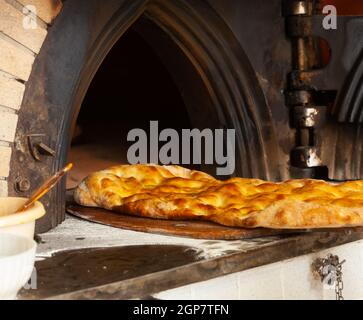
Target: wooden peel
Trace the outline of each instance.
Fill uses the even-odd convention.
[[[24,205],[18,209],[15,213],[19,213],[24,211],[34,204],[34,203],[42,197],[57,184],[60,180],[66,173],[72,169],[73,165],[74,164],[70,163],[61,170],[45,181],[33,195],[28,199]]]

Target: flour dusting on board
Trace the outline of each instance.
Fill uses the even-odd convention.
[[[76,218],[68,216],[64,223],[49,232],[41,235],[41,241],[38,246],[37,253],[38,259],[49,257],[55,253],[60,251],[90,248],[144,245],[181,245],[190,247],[189,251],[194,249],[200,259],[208,259],[236,252],[247,251],[263,245],[270,244],[279,238],[273,237],[246,240],[224,241],[220,240],[203,240],[171,236],[160,235],[126,230],[111,227],[89,222]]]

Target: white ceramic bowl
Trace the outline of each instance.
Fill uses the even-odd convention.
[[[0,299],[2,300],[15,299],[18,292],[27,282],[30,279],[34,266],[36,247],[36,243],[34,240],[19,235],[3,233],[4,234],[0,234]]]
[[[43,206],[40,202],[36,202],[32,207],[21,213],[14,214],[15,211],[23,204],[28,200],[25,198],[5,197],[0,199],[0,234],[6,233],[10,233],[20,235],[28,238],[33,239],[34,235],[35,221],[40,218],[45,214],[45,210]]]

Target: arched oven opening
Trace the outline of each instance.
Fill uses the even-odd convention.
[[[286,156],[278,146],[271,113],[258,80],[249,59],[234,34],[225,22],[210,5],[199,1],[150,1],[147,6],[143,1],[100,2],[94,1],[72,1],[66,2],[50,31],[36,61],[25,91],[23,102],[26,106],[19,115],[15,148],[11,161],[12,170],[9,177],[9,194],[20,195],[14,186],[19,177],[28,179],[32,184],[27,191],[21,192],[21,196],[27,196],[34,188],[71,159],[75,162],[76,167],[68,182],[68,188],[73,188],[88,172],[124,162],[127,146],[125,135],[129,129],[137,127],[147,129],[150,120],[160,120],[160,128],[173,127],[179,130],[188,128],[235,129],[234,175],[279,180],[287,175],[288,168],[281,165]],[[52,190],[43,200],[49,214],[37,224],[37,232],[46,231],[63,221],[65,216],[66,196],[66,183]],[[53,154],[40,154],[38,159],[34,159],[31,153],[24,152],[27,147],[37,148],[41,144],[53,149]],[[215,164],[200,164],[204,171],[215,174]],[[106,77],[108,72],[113,73],[112,81]],[[26,167],[22,164],[24,159],[28,162]],[[134,72],[130,78],[129,71]]]
[[[74,168],[68,176],[67,189],[71,189],[75,187],[90,173],[115,165],[129,163],[127,155],[128,149],[134,142],[127,139],[129,132],[135,128],[143,130],[149,137],[150,121],[157,121],[159,131],[170,128],[174,129],[180,134],[183,129],[191,129],[192,127],[184,100],[169,71],[155,52],[136,30],[138,21],[116,43],[106,57],[95,75],[84,99],[72,135],[72,141],[68,161],[74,163]],[[151,145],[147,145],[148,153]]]

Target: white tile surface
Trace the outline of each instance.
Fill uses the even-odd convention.
[[[306,300],[314,300],[323,298],[323,293],[321,283],[315,279],[311,270],[312,257],[310,255],[306,255],[293,259],[287,260],[281,264],[282,274],[283,296],[284,299],[297,300],[303,299]]]
[[[174,289],[165,291],[158,294],[153,295],[155,298],[163,300],[193,300],[192,291],[194,287],[195,286],[185,286]]]
[[[218,298],[218,300],[226,300],[231,299],[235,300],[239,299],[238,286],[238,274],[233,274],[198,283],[192,287],[192,299],[201,299],[212,300]]]
[[[272,264],[252,269],[242,272],[238,273],[239,299],[243,300],[246,299],[250,299],[254,300],[259,299],[264,299],[268,300],[277,299],[282,299],[283,295],[283,291],[281,277],[281,267],[280,263]]]
[[[315,253],[248,270],[241,272],[163,292],[155,295],[159,299],[212,299],[216,300],[231,299],[270,299],[321,300],[319,299],[331,300],[335,300],[335,289],[323,285],[319,279],[315,278],[312,272],[312,263],[317,258],[324,258],[330,253],[339,256],[340,260],[346,259],[346,263],[343,264],[343,279],[344,285],[343,296],[347,299],[363,299],[363,240],[361,240]]]
[[[175,299],[186,300],[212,300],[216,299],[221,300],[226,300],[231,299],[235,300],[239,299],[238,282],[238,274],[227,275],[226,276],[197,283],[190,285],[180,287],[175,289],[169,290],[153,295],[155,298],[171,300]]]

